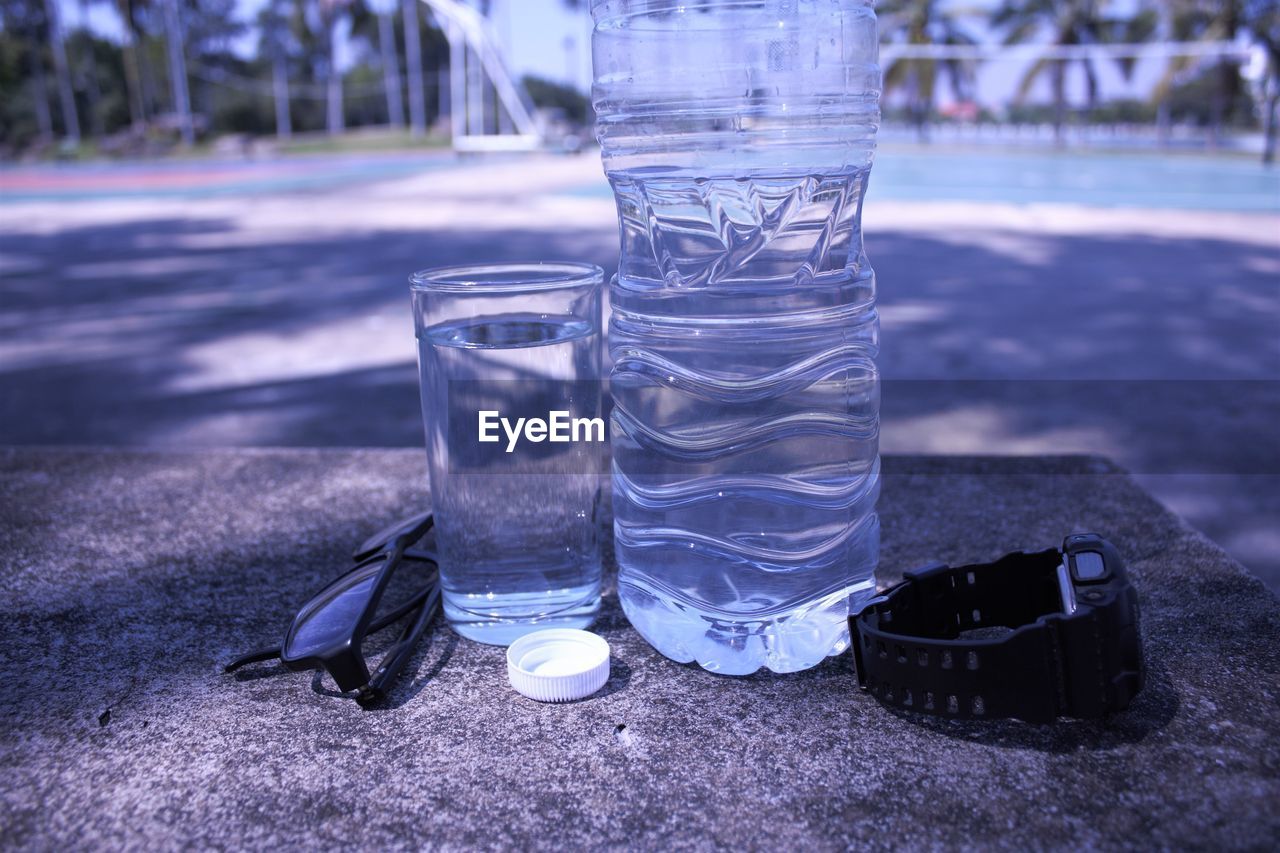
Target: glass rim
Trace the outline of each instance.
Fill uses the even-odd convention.
[[[412,274],[409,279],[413,291],[489,294],[508,294],[602,285],[604,277],[603,269],[597,265],[583,262],[565,261],[520,261],[484,264],[454,265],[423,269]]]

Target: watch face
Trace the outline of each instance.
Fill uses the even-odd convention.
[[[1076,581],[1087,581],[1103,579],[1107,575],[1107,571],[1102,554],[1095,551],[1083,551],[1073,555],[1073,564]]]
[[[1126,577],[1124,561],[1119,552],[1110,542],[1094,534],[1074,534],[1064,539],[1063,552],[1073,581],[1078,584],[1102,584],[1118,578],[1122,579]]]

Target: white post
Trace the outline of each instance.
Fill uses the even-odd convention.
[[[420,0],[428,5],[444,25],[450,48],[450,110],[454,147],[459,150],[514,150],[536,148],[542,140],[523,90],[511,77],[492,32],[492,24],[474,8],[456,0]],[[517,133],[506,135],[490,132],[490,126],[499,131],[508,125],[502,118],[504,108]],[[490,122],[487,107],[490,91],[494,97],[497,115]]]
[[[466,114],[467,110],[466,91],[466,47],[457,24],[451,19],[447,19],[447,36],[450,47],[450,116],[452,135],[455,141],[466,135]]]

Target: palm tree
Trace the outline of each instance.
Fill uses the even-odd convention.
[[[337,135],[344,130],[344,113],[342,76],[338,68],[337,56],[338,26],[348,13],[350,0],[317,0],[318,18],[322,41],[326,49],[326,120],[327,132],[331,135]]]
[[[1175,40],[1188,42],[1233,40],[1242,23],[1243,9],[1239,0],[1170,0],[1167,4],[1168,19],[1166,23],[1169,37]],[[1209,105],[1210,143],[1214,147],[1220,142],[1222,126],[1229,107],[1239,93],[1240,79],[1234,64],[1220,58],[1213,70],[1217,80]],[[1181,56],[1171,60],[1154,91],[1153,98],[1158,105],[1163,105],[1176,81],[1192,70],[1199,63],[1195,57]]]
[[[154,0],[117,0],[122,21],[125,41],[129,48],[125,53],[126,75],[130,73],[130,65],[135,76],[139,101],[139,110],[134,124],[142,124],[160,108],[159,90],[151,52],[148,43],[148,37],[153,35],[159,13]]]
[[[1102,30],[1104,41],[1113,41],[1134,44],[1146,43],[1156,37],[1160,21],[1160,10],[1166,6],[1165,0],[1144,0],[1131,17],[1109,20]],[[1137,63],[1137,56],[1123,56],[1115,59],[1125,80],[1130,81]]]
[[[1152,27],[1151,14],[1146,11],[1128,18],[1112,17],[1106,14],[1107,0],[1005,0],[992,16],[992,24],[1005,30],[1004,44],[1039,43],[1047,35],[1046,45],[1063,47],[1142,39],[1144,30],[1149,38]],[[1097,71],[1093,58],[1065,59],[1041,57],[1024,73],[1015,97],[1018,102],[1024,100],[1037,81],[1045,74],[1049,76],[1054,106],[1054,135],[1057,143],[1061,145],[1067,108],[1066,95],[1066,76],[1069,64],[1076,62],[1084,74],[1088,109],[1095,107],[1098,94]],[[1132,59],[1121,62],[1121,70],[1132,70]]]
[[[30,84],[32,91],[33,102],[36,118],[39,139],[44,142],[52,141],[53,131],[52,119],[48,102],[47,84],[41,51],[37,49],[31,52],[30,60],[33,74]]]
[[[426,134],[425,100],[423,83],[421,43],[417,10],[418,0],[402,0],[402,13],[404,33],[406,62],[408,74],[409,113],[410,117],[411,135],[415,138],[421,138]]]
[[[270,0],[258,14],[259,40],[258,54],[270,59],[272,72],[272,90],[274,105],[277,139],[289,140],[292,131],[290,107],[288,68],[289,55],[295,51],[294,40],[291,35],[289,23],[289,9],[293,0]]]
[[[248,26],[239,16],[240,0],[177,0],[181,5],[180,42],[186,62],[193,63],[200,67],[205,74],[229,71],[235,43],[249,30]],[[213,88],[206,79],[196,89],[190,100],[194,110],[199,103],[199,111],[210,116],[214,110]],[[187,78],[184,71],[179,75],[184,82]]]
[[[9,0],[0,9],[0,25],[5,31],[18,36],[17,58],[21,61],[24,53],[31,76],[28,83],[32,90],[32,100],[39,136],[44,141],[52,140],[54,128],[48,98],[48,88],[45,66],[45,51],[46,45],[52,58],[65,132],[68,140],[74,143],[79,141],[79,125],[61,31],[59,25],[58,9],[55,0]]]
[[[18,60],[24,60],[30,76],[26,80],[26,85],[30,88],[39,141],[46,142],[53,138],[52,114],[49,107],[47,79],[44,64],[44,46],[48,39],[49,20],[46,6],[39,0],[12,0],[0,7],[0,20],[6,33],[12,33],[18,37]]]
[[[133,14],[133,0],[114,0],[116,10],[121,22],[123,34],[122,59],[124,69],[128,103],[131,122],[136,129],[146,123],[146,113],[138,52],[140,40],[137,26]]]
[[[882,35],[892,38],[898,35],[908,45],[971,45],[977,42],[959,23],[959,19],[976,13],[972,11],[948,8],[942,0],[887,0],[877,5]],[[932,113],[939,67],[947,77],[952,89],[960,99],[966,98],[972,88],[973,62],[955,59],[900,58],[890,62],[884,72],[884,88],[888,91],[901,88],[908,92],[909,110],[921,141],[928,141],[927,124]]]
[[[368,50],[368,58],[382,70],[384,95],[386,102],[388,124],[394,128],[404,127],[404,110],[400,82],[400,72],[393,18],[398,0],[364,0],[353,5],[351,9],[352,18],[350,32],[352,40],[362,43]]]
[[[1271,0],[1246,0],[1244,11],[1244,21],[1252,36],[1267,54],[1268,62],[1267,77],[1259,82],[1262,90],[1261,105],[1264,136],[1263,163],[1274,163],[1277,143],[1277,124],[1280,119],[1276,112],[1280,106],[1280,5]]]
[[[74,145],[80,142],[80,129],[60,22],[59,10],[56,0],[45,0],[48,39],[52,55],[58,92],[66,137],[68,142]]]
[[[170,69],[170,86],[174,102],[174,110],[177,115],[183,144],[189,146],[194,143],[194,136],[184,50],[183,30],[178,13],[177,0],[164,0],[164,15],[165,37]]]
[[[404,124],[403,106],[401,97],[399,64],[394,34],[392,15],[394,8],[394,0],[392,0],[389,8],[378,8],[374,10],[378,23],[378,40],[384,75],[384,80],[388,105],[388,117],[391,127],[402,128]]]
[[[98,67],[93,47],[92,35],[86,24],[82,31],[84,49],[79,59],[80,71],[77,76],[86,93],[90,137],[100,138],[104,131],[101,107],[102,95],[98,75]],[[88,21],[93,0],[79,0],[81,22]]]

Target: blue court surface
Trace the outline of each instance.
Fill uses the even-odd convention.
[[[1024,204],[1049,203],[1115,207],[1271,212],[1280,212],[1280,166],[1267,167],[1257,161],[1237,157],[1203,155],[952,150],[922,146],[883,146],[877,154],[868,192],[869,200],[990,202]],[[594,185],[578,189],[578,195],[609,196],[609,188]]]
[[[919,146],[904,150],[888,147],[879,152],[873,172],[870,192],[879,198],[903,200],[953,200],[1022,203],[1064,203],[1111,207],[1130,207],[1280,212],[1280,168],[1233,156],[1029,152],[935,152]]]
[[[304,155],[255,159],[182,159],[124,162],[102,162],[0,168],[0,203],[9,202],[143,198],[199,198],[323,191],[339,187],[376,183],[454,166],[459,162],[451,152],[418,153],[363,155]]]
[[[869,190],[869,200],[996,202],[1022,204],[1051,203],[1114,207],[1268,212],[1280,212],[1280,169],[1234,155],[1071,152],[975,149],[888,144],[878,152]],[[459,166],[461,161],[447,151],[392,154],[310,155],[253,160],[179,160],[0,168],[0,203],[118,198],[198,198],[326,191],[381,182]],[[559,191],[572,196],[606,198],[611,194],[602,177]],[[599,162],[594,150],[581,155]]]

